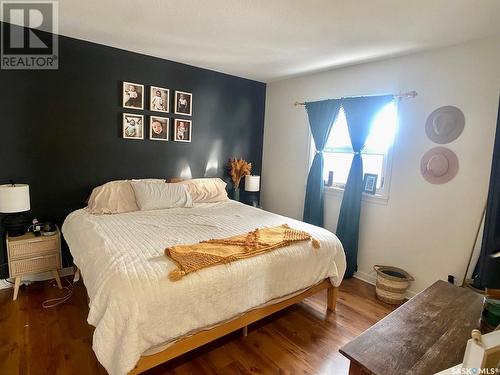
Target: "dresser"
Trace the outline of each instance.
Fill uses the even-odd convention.
[[[13,299],[16,301],[21,281],[25,276],[43,272],[51,271],[56,281],[59,288],[62,289],[59,273],[61,266],[61,236],[58,227],[55,235],[47,236],[35,236],[31,231],[21,236],[13,237],[7,236],[6,241],[8,258],[9,274],[11,278],[15,278]]]

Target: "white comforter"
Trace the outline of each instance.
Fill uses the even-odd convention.
[[[275,299],[308,287],[327,277],[336,285],[340,285],[345,269],[345,256],[338,238],[327,230],[231,201],[212,204],[199,204],[194,207],[97,216],[89,214],[86,209],[77,210],[67,217],[62,229],[76,265],[81,269],[90,300],[88,323],[96,327],[93,339],[93,348],[100,362],[110,374],[125,374],[132,369],[142,354],[150,348],[223,321]],[[171,282],[167,275],[176,266],[164,254],[164,248],[177,244],[185,244],[244,233],[259,227],[279,225],[284,223],[310,233],[321,242],[321,249],[314,250],[309,242],[301,242],[266,254],[225,265],[214,266],[189,275],[179,281]]]

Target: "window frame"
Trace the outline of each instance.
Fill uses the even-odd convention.
[[[382,165],[382,180],[381,187],[377,189],[375,195],[362,192],[362,200],[364,201],[387,205],[389,198],[392,173],[392,169],[394,149],[397,141],[397,134],[399,126],[399,101],[395,101],[396,111],[396,133],[394,139],[393,144],[388,147],[387,151],[384,155],[384,161]],[[307,185],[307,175],[312,164],[315,153],[315,144],[310,130],[308,127],[308,147],[309,161],[307,164],[306,180],[305,185]],[[325,186],[325,194],[332,194],[336,196],[343,196],[345,184],[335,183],[331,186]],[[323,151],[324,154],[330,152],[326,151]]]
[[[393,146],[390,146],[384,156],[384,161],[382,165],[382,175],[381,177],[383,180],[381,187],[377,189],[374,195],[363,192],[362,197],[363,201],[369,201],[371,202],[387,204],[389,199],[391,176],[392,172]],[[345,184],[335,183],[331,186],[325,186],[325,192],[333,194],[342,196],[344,192]],[[313,141],[311,136],[311,148],[314,149]],[[312,157],[310,162],[312,163]]]

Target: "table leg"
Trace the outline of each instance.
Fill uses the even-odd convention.
[[[59,289],[63,289],[62,288],[61,280],[60,279],[58,270],[53,270],[52,272],[59,288]]]
[[[19,287],[20,287],[21,277],[16,277],[15,281],[14,288],[13,300],[16,300],[18,295]]]
[[[364,373],[364,372],[360,366],[356,363],[352,361],[350,363],[349,371],[349,375],[363,375]]]

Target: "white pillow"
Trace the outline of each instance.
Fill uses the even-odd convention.
[[[218,178],[199,178],[197,179],[186,180],[176,183],[179,184],[186,185],[194,203],[209,203],[225,201],[229,200],[226,189],[226,183],[222,179]]]
[[[88,202],[89,213],[98,215],[105,214],[112,214],[130,212],[139,210],[137,205],[134,191],[129,181],[119,180],[121,181],[112,181],[98,187],[94,188]]]
[[[193,207],[193,204],[191,196],[188,191],[187,186],[179,184],[173,184],[162,182],[140,181],[130,181],[131,184],[134,190],[137,204],[141,211],[180,207]]]
[[[155,182],[162,183],[166,182],[166,179],[148,178],[144,179],[132,179],[129,181],[144,182]]]

